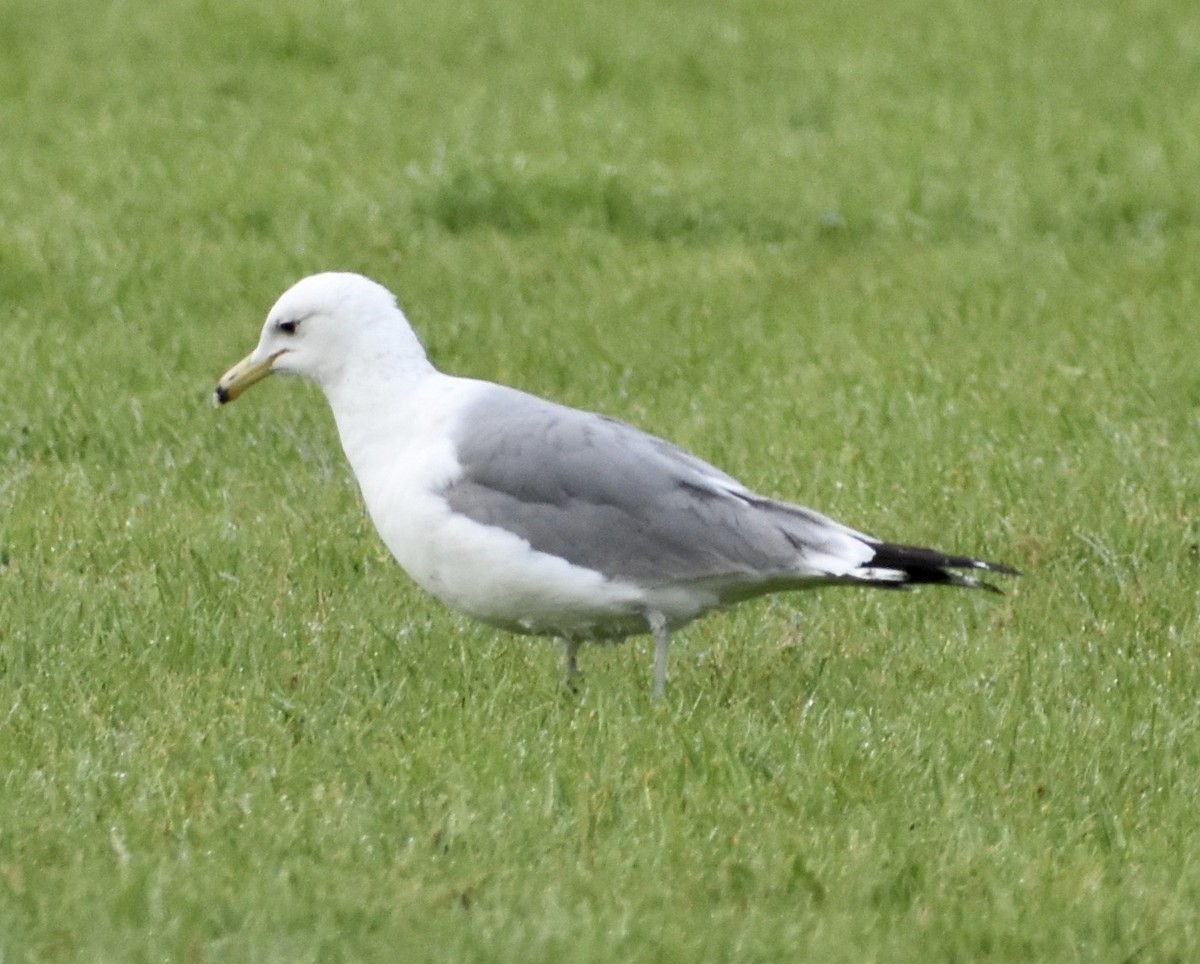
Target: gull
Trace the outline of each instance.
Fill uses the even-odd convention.
[[[619,420],[558,404],[499,384],[442,374],[434,367],[390,290],[358,274],[328,272],[303,278],[279,297],[266,318],[257,347],[218,381],[214,400],[223,405],[272,373],[305,376],[322,388],[372,522],[392,555],[417,584],[455,610],[512,632],[560,637],[565,643],[568,682],[576,678],[578,649],[585,640],[617,641],[648,632],[655,640],[654,697],[664,693],[670,634],[708,612],[766,594],[830,584],[866,585],[894,589],[925,583],[1000,591],[976,573],[1019,574],[1009,566],[916,546],[887,543],[804,507],[757,494],[732,477],[690,453]]]

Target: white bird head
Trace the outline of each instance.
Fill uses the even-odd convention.
[[[327,272],[306,277],[283,293],[269,312],[256,349],[221,378],[214,393],[218,404],[232,401],[254,384],[273,373],[296,374],[316,382],[328,393],[347,377],[354,378],[366,369],[399,373],[431,370],[426,354],[391,292],[370,279],[353,273]]]

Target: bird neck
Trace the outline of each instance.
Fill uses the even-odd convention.
[[[404,352],[398,353],[387,352],[349,361],[323,381],[321,386],[336,416],[341,420],[341,413],[357,417],[396,403],[407,395],[426,377],[436,371],[423,353]]]
[[[374,518],[381,506],[386,507],[397,469],[410,463],[413,447],[421,448],[421,434],[427,430],[430,393],[436,396],[440,387],[450,380],[427,363],[403,373],[392,371],[385,379],[374,373],[364,376],[364,381],[353,381],[353,390],[326,390],[343,450],[353,470],[364,499]]]

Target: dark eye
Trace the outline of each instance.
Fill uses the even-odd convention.
[[[294,335],[297,330],[299,322],[295,320],[291,320],[287,321],[282,321],[277,324],[277,329],[281,332],[290,335]]]

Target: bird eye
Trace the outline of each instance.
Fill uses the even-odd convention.
[[[299,322],[295,320],[291,320],[287,321],[282,321],[277,324],[277,328],[279,331],[289,335],[294,335],[297,330]]]

